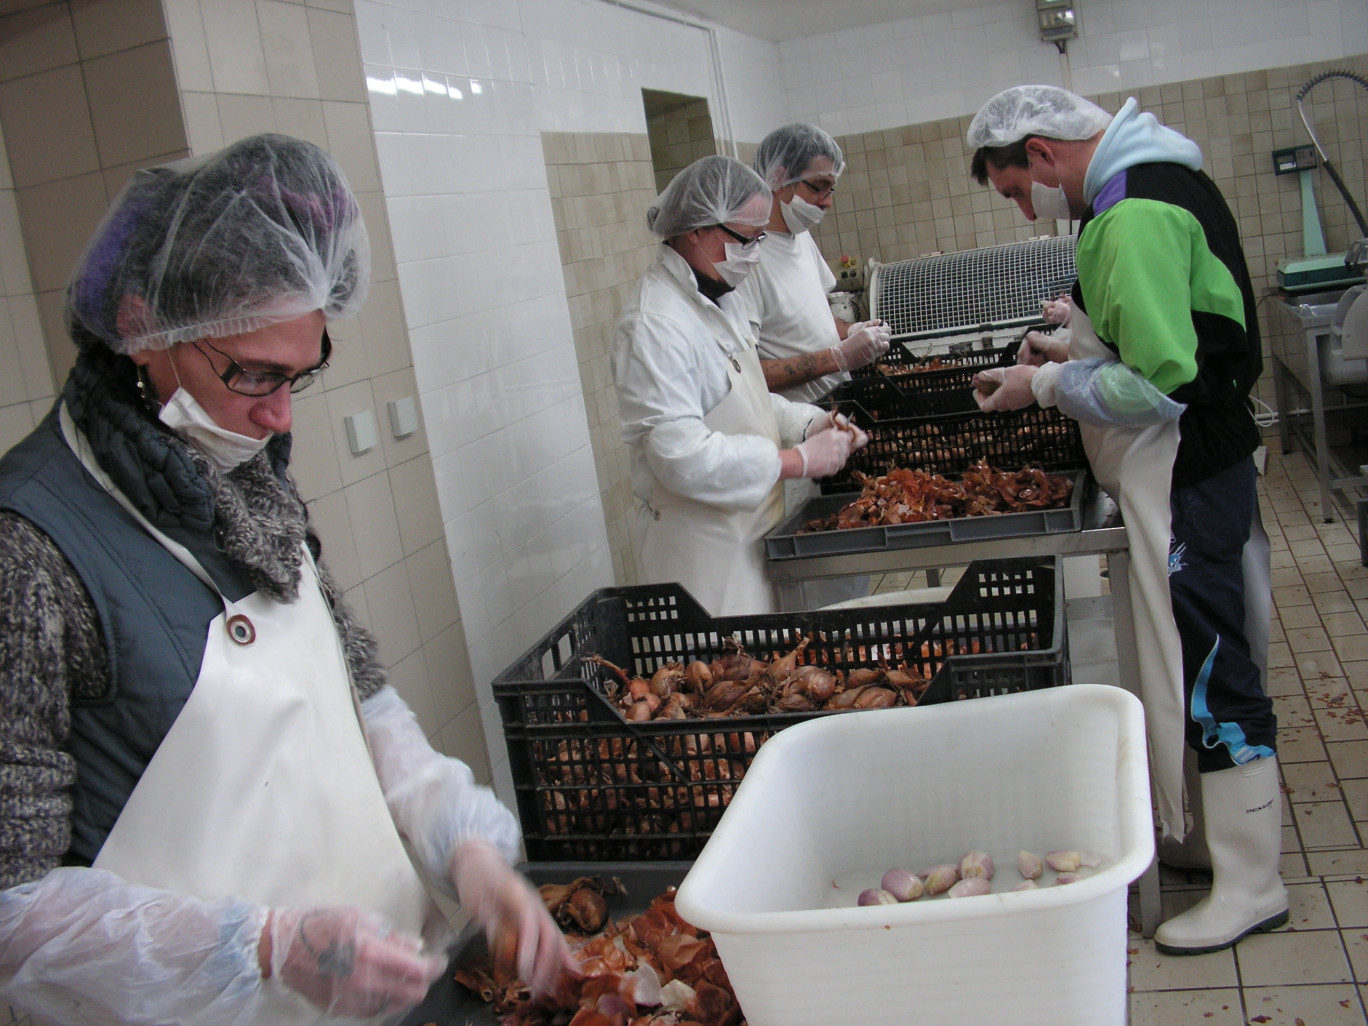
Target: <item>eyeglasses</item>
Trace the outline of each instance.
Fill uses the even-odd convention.
[[[751,251],[766,238],[766,232],[762,231],[752,237],[748,237],[720,223],[713,226],[720,229],[740,243],[743,251]]]
[[[836,184],[835,180],[819,180],[816,182],[805,179],[799,179],[797,183],[803,185],[812,193],[814,197],[820,199],[825,198],[833,194],[836,188]]]
[[[318,364],[295,375],[290,376],[275,372],[247,370],[229,356],[202,338],[194,343],[226,388],[238,394],[255,397],[264,397],[272,394],[287,384],[291,393],[299,393],[309,387],[328,364],[332,348],[330,338],[325,328],[322,335],[321,357]],[[228,360],[228,367],[222,372],[218,371],[209,355],[198,347],[201,343]]]

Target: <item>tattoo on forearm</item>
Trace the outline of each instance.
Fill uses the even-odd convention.
[[[813,380],[832,372],[823,368],[818,353],[809,353],[794,357],[763,361],[763,369],[767,385],[773,390],[780,390]]]

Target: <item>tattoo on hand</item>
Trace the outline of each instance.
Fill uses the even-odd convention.
[[[353,943],[341,943],[332,938],[325,946],[319,949],[310,941],[307,930],[308,924],[308,916],[301,923],[299,929],[300,937],[306,951],[314,958],[320,977],[342,979],[350,976],[354,970],[355,960],[355,947]]]

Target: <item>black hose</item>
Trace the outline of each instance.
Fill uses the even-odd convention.
[[[1368,238],[1368,222],[1348,191],[1343,181],[1331,162],[1307,117],[1302,102],[1313,87],[1328,79],[1338,77],[1349,79],[1368,91],[1368,78],[1351,71],[1340,69],[1330,69],[1313,77],[1298,90],[1295,97],[1303,122],[1327,172],[1348,206],[1363,235]]]

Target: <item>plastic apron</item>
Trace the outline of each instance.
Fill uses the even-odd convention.
[[[783,519],[784,501],[783,481],[778,481],[755,511],[729,511],[680,496],[653,482],[651,501],[644,512],[640,558],[644,581],[681,583],[713,616],[777,612],[775,593],[769,577],[762,537]],[[721,433],[761,435],[781,446],[779,431],[755,347],[750,344],[736,354],[724,354],[730,388],[724,399],[702,419],[710,430]]]
[[[1079,423],[1082,442],[1095,478],[1119,505],[1126,529],[1131,562],[1129,575],[1141,696],[1145,711],[1153,782],[1163,834],[1181,841],[1186,832],[1182,790],[1186,716],[1180,639],[1174,619],[1168,580],[1168,560],[1171,535],[1170,486],[1180,435],[1177,421],[1138,427]],[[1115,361],[1118,355],[1099,340],[1085,312],[1075,307],[1071,320],[1070,359],[1101,357]]]
[[[359,906],[382,914],[397,928],[414,934],[445,929],[443,920],[405,851],[382,794],[368,748],[336,627],[306,548],[298,600],[282,604],[257,592],[236,603],[224,599],[224,610],[209,626],[200,673],[191,695],[150,762],[93,864],[129,881],[210,900],[231,894],[269,906]],[[63,408],[62,425],[68,442],[90,473],[170,552],[210,587],[214,584],[190,552],[152,527],[114,486]],[[265,984],[265,1005],[254,1022],[282,1026],[336,1021],[273,978]]]

